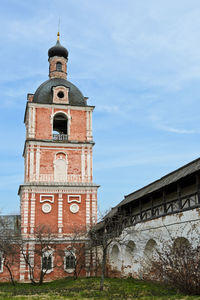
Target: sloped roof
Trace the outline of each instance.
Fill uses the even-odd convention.
[[[194,160],[187,164],[181,167],[153,182],[136,191],[125,196],[123,200],[106,215],[105,218],[114,216],[117,212],[117,209],[122,206],[145,196],[159,190],[164,187],[176,182],[182,178],[183,178],[195,172],[200,170],[200,158],[199,158],[195,160]]]

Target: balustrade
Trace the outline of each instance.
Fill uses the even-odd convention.
[[[134,212],[131,216],[131,225],[135,225],[137,223],[155,218],[161,216],[173,213],[180,212],[180,211],[189,209],[194,208],[199,206],[197,193],[194,193],[189,195],[180,197],[180,199],[175,199],[168,201],[165,202],[158,205],[154,205],[152,208],[144,209],[146,210],[141,210],[141,213],[134,214]]]
[[[38,176],[34,175],[32,179],[31,180],[31,181],[40,182],[60,182],[73,183],[89,182],[88,180],[88,176],[84,176],[84,178],[83,179],[81,175],[73,174],[69,174],[66,176],[60,176],[56,178],[55,178],[53,174],[41,174]]]
[[[64,141],[68,140],[68,135],[66,134],[53,134],[53,140],[56,141]]]

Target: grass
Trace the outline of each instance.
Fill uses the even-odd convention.
[[[106,278],[105,281],[104,292],[99,292],[99,278],[82,278],[74,281],[72,278],[68,278],[43,284],[42,286],[34,286],[28,283],[18,283],[15,287],[8,283],[0,283],[0,299],[36,300],[38,299],[43,300],[50,299],[55,300],[68,299],[72,299],[76,300],[81,299],[108,299],[113,300],[118,299],[129,300],[133,299],[150,300],[164,299],[167,300],[178,299],[185,300],[200,299],[200,296],[188,296],[178,293],[174,290],[161,285],[132,279],[133,278],[128,279]]]

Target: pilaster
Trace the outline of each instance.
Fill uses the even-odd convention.
[[[59,237],[62,237],[63,225],[63,200],[62,193],[59,193],[58,204],[58,231]]]
[[[34,234],[35,224],[35,193],[32,193],[31,195],[30,204],[31,202],[30,213],[30,234]]]

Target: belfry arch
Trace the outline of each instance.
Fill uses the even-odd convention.
[[[53,134],[63,134],[67,135],[68,133],[68,119],[66,115],[62,112],[60,112],[56,113],[53,117]]]

